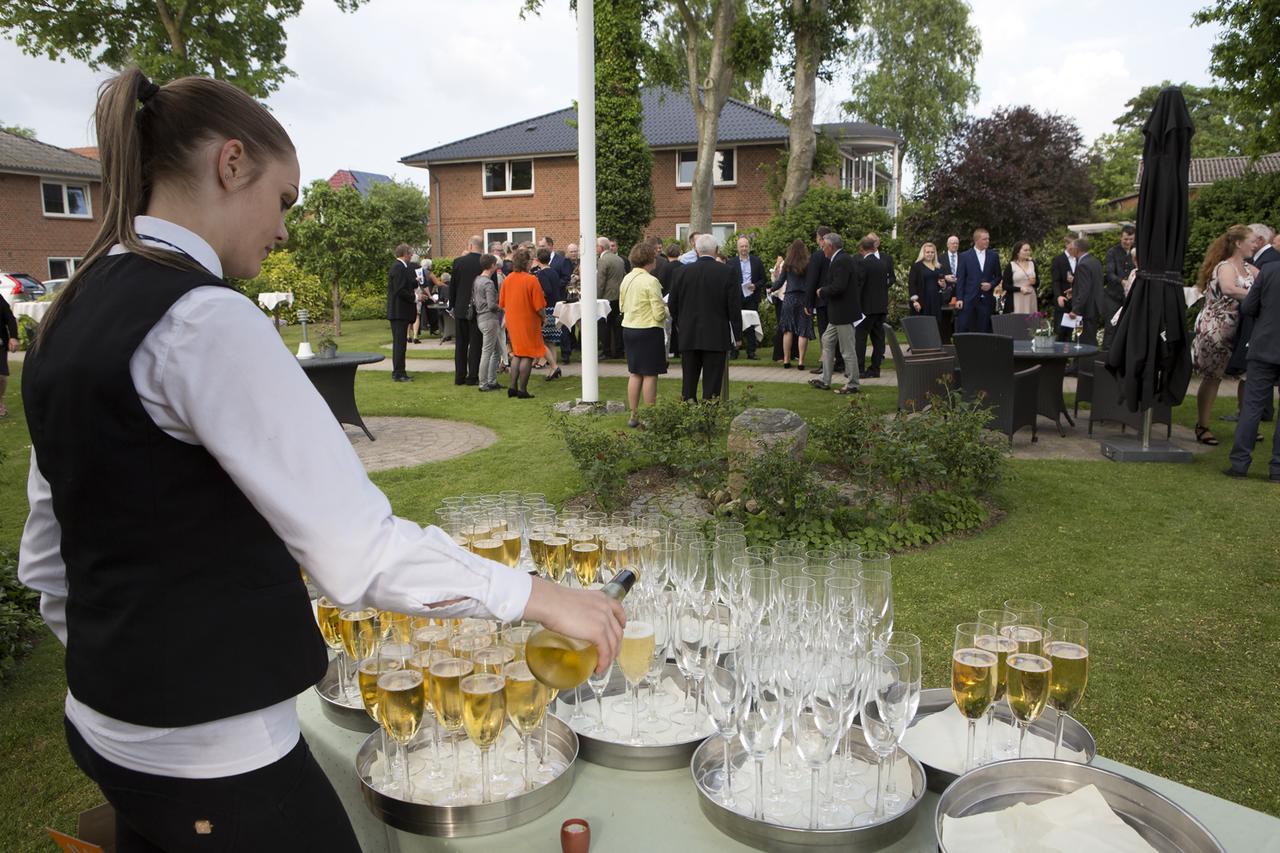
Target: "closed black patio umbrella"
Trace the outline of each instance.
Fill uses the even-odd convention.
[[[1178,406],[1185,396],[1191,375],[1190,339],[1186,330],[1182,271],[1188,233],[1188,177],[1191,137],[1195,131],[1181,89],[1167,86],[1159,94],[1144,130],[1143,165],[1137,210],[1136,235],[1138,275],[1124,301],[1121,318],[1105,366],[1117,378],[1121,402],[1131,411],[1149,410],[1154,403]]]

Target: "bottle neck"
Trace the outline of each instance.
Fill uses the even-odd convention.
[[[623,569],[614,576],[603,588],[603,594],[615,600],[620,601],[628,594],[635,582],[636,578],[635,572],[630,569]]]

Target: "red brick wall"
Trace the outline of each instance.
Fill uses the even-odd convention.
[[[483,196],[481,163],[439,165],[430,169],[431,219],[429,230],[435,257],[452,257],[466,251],[466,239],[487,229],[535,228],[538,238],[550,233],[559,248],[579,239],[577,163],[573,156],[534,159],[534,195],[522,196]],[[736,222],[740,230],[764,225],[773,213],[773,206],[765,190],[765,168],[777,162],[778,146],[742,146],[737,148],[737,185],[715,188],[713,218],[717,222]],[[654,152],[653,184],[656,215],[645,233],[674,238],[677,223],[688,223],[692,190],[675,186],[675,151]],[[443,246],[438,245],[443,219]]]
[[[8,272],[25,272],[42,281],[48,278],[48,257],[82,257],[101,226],[103,200],[100,182],[90,182],[89,198],[93,219],[67,219],[44,216],[39,177],[0,172],[0,270]]]

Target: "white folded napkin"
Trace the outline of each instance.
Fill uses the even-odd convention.
[[[1120,853],[1154,853],[1154,849],[1136,831],[1117,816],[1094,785],[1088,785],[1070,794],[1048,799],[1034,805],[1020,803],[1003,810],[959,818],[943,817],[942,840],[948,853]]]
[[[967,721],[953,703],[943,710],[921,718],[907,731],[902,746],[918,760],[929,766],[958,775],[963,772],[967,738]],[[1052,739],[1043,737],[1032,730],[1027,733],[1023,758],[1053,758],[1054,746]],[[993,720],[991,736],[996,744],[1017,743],[1018,733],[1014,727],[998,719]],[[986,755],[986,721],[979,719],[975,751],[980,755]],[[1082,763],[1088,762],[1084,753],[1070,748],[1065,744],[1057,757]]]

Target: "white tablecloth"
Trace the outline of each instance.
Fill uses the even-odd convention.
[[[13,313],[16,317],[25,316],[31,317],[36,323],[40,322],[51,307],[53,303],[45,301],[35,301],[31,302],[15,302],[12,306]]]
[[[758,340],[763,341],[763,330],[759,312],[754,310],[744,310],[741,312],[742,318],[742,326],[744,334],[749,330],[756,329],[755,333]]]
[[[582,314],[581,301],[577,302],[557,302],[553,309],[553,315],[559,325],[571,327],[575,326],[580,322]],[[608,316],[611,311],[610,301],[603,299],[597,299],[597,307],[598,319],[602,319]]]
[[[257,300],[260,305],[268,311],[273,311],[279,305],[283,304],[292,305],[294,301],[294,297],[292,292],[263,292],[258,295]]]

